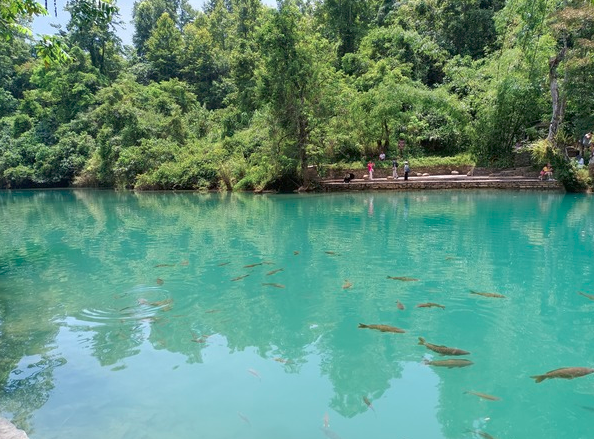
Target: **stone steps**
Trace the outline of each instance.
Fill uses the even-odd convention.
[[[396,180],[379,179],[369,180],[354,180],[349,183],[345,183],[340,180],[327,180],[319,182],[323,191],[352,191],[375,190],[395,190],[399,191],[414,190],[470,189],[489,189],[522,190],[564,191],[563,186],[557,181],[542,181],[538,179],[518,177],[504,177],[496,178],[492,177],[442,176],[432,177],[415,177],[406,181],[402,179]]]

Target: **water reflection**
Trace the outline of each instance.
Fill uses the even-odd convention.
[[[573,429],[579,431],[594,397],[586,384],[534,388],[527,376],[562,366],[594,364],[591,314],[594,305],[576,291],[594,292],[591,249],[594,242],[594,213],[590,198],[543,194],[450,192],[442,194],[360,194],[312,196],[254,196],[242,194],[140,194],[84,191],[5,192],[0,195],[0,273],[0,410],[30,432],[35,427],[81,434],[73,419],[43,425],[50,413],[61,413],[59,389],[89,388],[99,394],[93,410],[112,414],[107,390],[111,391],[121,412],[113,417],[130,426],[145,417],[132,409],[141,397],[148,418],[173,405],[179,413],[170,420],[180,425],[193,415],[168,396],[175,388],[178,400],[196,403],[212,417],[211,438],[219,425],[231,426],[222,437],[272,437],[273,425],[289,422],[301,436],[380,437],[434,437],[455,438],[488,432],[497,437],[525,437],[563,425],[561,420],[541,418],[539,413],[558,414],[560,405],[569,401],[562,411],[576,418]],[[423,364],[423,358],[441,360],[418,344],[418,336],[471,350],[472,367],[461,369],[436,368]],[[408,330],[403,335],[357,329],[359,322],[391,324]],[[470,390],[501,396],[501,404],[494,406],[463,393]],[[473,297],[471,289],[505,294],[505,302]],[[425,302],[443,303],[446,309],[417,309],[414,305]],[[329,410],[333,425],[320,431],[322,415]],[[420,282],[396,282],[387,276],[419,278]],[[278,412],[291,399],[291,419]],[[112,425],[113,438],[126,436]],[[94,380],[104,383],[105,390],[89,384]],[[396,300],[408,305],[398,311]],[[81,429],[86,415],[79,414]],[[269,288],[272,282],[286,288]]]

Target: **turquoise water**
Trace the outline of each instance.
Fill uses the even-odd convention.
[[[388,438],[392,439],[517,438],[590,439],[594,437],[594,374],[572,380],[553,379],[537,384],[529,377],[565,366],[594,367],[594,301],[578,293],[594,294],[594,201],[590,196],[515,192],[434,192],[256,196],[240,194],[115,193],[108,191],[0,191],[0,414],[28,431],[30,438],[194,438],[217,439]],[[468,350],[472,366],[461,368],[436,367],[423,361],[447,359],[417,343],[420,336],[430,343]],[[358,323],[392,325],[406,330],[403,334],[358,328]],[[471,291],[498,293],[506,298],[475,296]],[[480,392],[501,398],[494,402],[466,392]],[[417,308],[425,302],[438,303],[446,308]],[[395,280],[387,277],[411,277],[418,281]]]

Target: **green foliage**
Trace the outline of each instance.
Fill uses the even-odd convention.
[[[9,40],[14,32],[31,35],[31,31],[20,23],[20,19],[24,17],[32,17],[38,15],[47,15],[46,9],[40,4],[34,0],[3,0],[0,4],[0,38],[7,40]]]
[[[15,99],[9,91],[0,88],[0,118],[7,116],[14,112],[17,107],[18,103],[17,99]]]
[[[494,20],[495,13],[501,9],[506,3],[502,0],[466,0],[452,1],[430,0],[412,0],[405,2],[392,2],[394,10],[386,19],[390,22],[415,31],[421,35],[431,35],[433,40],[452,55],[470,56],[476,59],[484,56],[489,49],[495,47],[497,38]]]
[[[169,14],[165,12],[157,21],[156,25],[149,38],[146,44],[147,54],[147,58],[152,65],[156,73],[156,79],[160,81],[170,79],[175,77],[179,74],[182,43],[181,33],[175,26],[174,21],[170,18]]]
[[[479,110],[479,122],[477,128],[478,139],[476,139],[474,151],[481,165],[503,167],[513,165],[513,148],[517,142],[524,140],[529,136],[529,128],[539,123],[542,119],[545,106],[540,87],[529,82],[517,75],[509,75],[497,85],[496,92],[492,99],[485,100]]]
[[[39,184],[52,185],[58,183],[66,185],[82,170],[88,158],[90,151],[94,149],[95,143],[93,139],[85,133],[79,135],[72,133],[67,133],[65,136],[59,139],[58,143],[52,146],[43,145],[37,149],[35,159],[35,182]]]
[[[36,52],[40,59],[44,62],[44,66],[48,68],[53,64],[61,65],[67,63],[71,59],[66,51],[67,49],[66,45],[59,37],[53,36],[43,36],[41,40],[35,45]]]
[[[299,163],[302,176],[307,165],[306,147],[312,122],[312,115],[316,111],[317,95],[323,71],[328,68],[328,58],[323,56],[328,48],[323,39],[312,30],[308,35],[304,32],[309,23],[299,15],[299,11],[293,2],[289,1],[281,4],[280,9],[273,13],[269,21],[265,23],[261,31],[261,43],[263,50],[263,68],[260,77],[262,98],[269,106],[273,121],[271,137],[279,136],[275,140],[284,145],[283,155],[289,160],[295,160]],[[287,136],[287,142],[282,141]]]
[[[2,178],[3,182],[3,186],[10,188],[29,187],[31,186],[31,183],[34,179],[35,174],[34,170],[27,166],[23,165],[18,165],[15,167],[7,168],[3,173]]]
[[[46,68],[39,66],[34,69],[30,81],[37,88],[27,92],[26,101],[34,101],[29,104],[29,115],[39,117],[44,113],[42,108],[47,108],[46,115],[53,115],[59,123],[65,123],[70,121],[79,113],[93,105],[95,101],[95,95],[102,85],[106,83],[105,78],[100,75],[98,70],[90,63],[88,58],[80,48],[75,47],[70,50],[71,62],[65,65],[56,65]]]
[[[179,149],[178,143],[163,139],[142,139],[140,146],[133,146],[123,149],[120,154],[114,165],[114,170],[117,187],[133,187],[138,176],[146,173],[158,168],[164,163],[174,160],[176,153]]]
[[[541,168],[549,162],[554,169],[553,174],[554,178],[561,182],[568,192],[582,192],[586,190],[589,184],[588,176],[587,178],[584,173],[579,171],[574,160],[569,160],[563,155],[559,149],[546,139],[541,140],[533,143],[529,146],[534,163],[540,163]]]
[[[413,30],[406,30],[399,26],[384,28],[379,28],[372,31],[362,40],[360,54],[375,62],[382,60],[390,60],[394,65],[398,65],[401,70],[405,71],[412,80],[420,81],[429,86],[441,82],[443,77],[442,65],[446,58],[447,52],[441,48],[428,36],[423,36]]]
[[[341,1],[333,0],[327,0],[321,3],[315,11],[318,16],[319,21],[323,24],[328,38],[332,41],[337,41],[337,55],[339,59],[346,54],[356,52],[358,43],[373,19],[376,12],[373,8],[373,2],[352,0]]]
[[[206,27],[200,27],[195,23],[187,25],[184,31],[184,50],[180,53],[179,58],[181,77],[190,85],[200,101],[206,104],[208,109],[220,108],[222,104],[221,96],[217,96],[217,81],[221,82],[221,77],[228,68],[225,64],[226,60],[220,56],[220,53],[216,47],[212,36]]]
[[[143,0],[134,2],[135,48],[128,48],[124,59],[115,30],[119,14],[114,2],[83,0],[68,2],[71,18],[65,32],[33,44],[17,32],[22,19],[40,12],[29,0],[5,0],[0,7],[0,139],[0,185],[47,186],[70,183],[140,188],[215,188],[259,190],[302,185],[310,164],[361,163],[383,151],[389,156],[403,155],[416,167],[436,157],[475,157],[479,165],[511,166],[515,145],[547,136],[555,87],[559,95],[555,119],[559,122],[554,139],[557,145],[571,145],[594,125],[594,101],[588,98],[594,90],[594,7],[588,2],[473,0],[394,0],[305,2],[294,0],[281,1],[278,8],[267,7],[259,0],[209,0],[200,14],[193,10],[187,0]],[[567,187],[576,187],[571,167],[555,156],[557,170]],[[548,62],[559,59],[553,70]]]
[[[453,156],[432,156],[411,158],[409,161],[411,168],[420,167],[453,167],[474,166],[476,163],[473,157],[470,153],[463,153]]]
[[[19,114],[14,118],[13,127],[13,137],[16,138],[20,137],[24,133],[30,130],[33,126],[32,119],[28,115],[24,114]]]
[[[399,139],[405,141],[404,155],[431,153],[446,154],[457,153],[468,139],[467,128],[469,117],[464,108],[454,97],[450,96],[442,90],[431,90],[414,83],[401,83],[385,82],[366,93],[361,94],[358,100],[354,102],[353,112],[361,123],[357,131],[359,142],[363,145],[366,156],[376,156],[382,151],[391,156],[401,154],[397,147]]]
[[[219,148],[204,150],[201,145],[196,144],[186,149],[179,151],[174,160],[165,162],[156,168],[148,172],[138,176],[134,187],[138,190],[205,189],[214,188],[218,180],[218,174],[219,164],[224,156],[224,152]]]

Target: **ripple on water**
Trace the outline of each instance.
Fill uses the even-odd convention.
[[[108,323],[117,321],[150,319],[155,318],[161,312],[170,310],[173,306],[174,301],[169,291],[166,289],[158,287],[139,285],[119,295],[115,295],[115,300],[111,300],[109,305],[87,308],[83,309],[77,318],[83,321],[87,321],[99,323]]]

